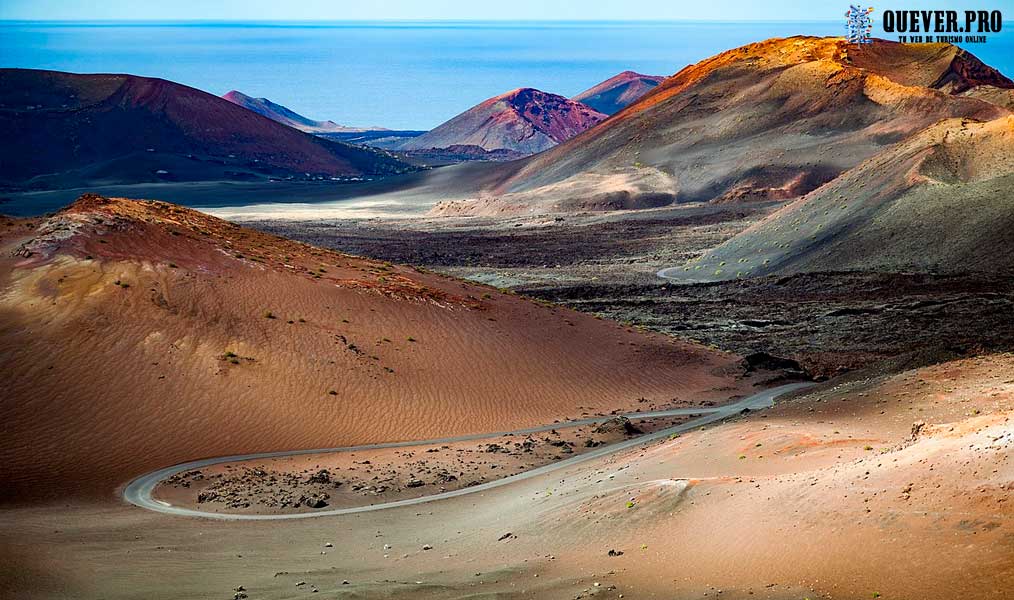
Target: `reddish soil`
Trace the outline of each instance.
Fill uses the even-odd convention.
[[[8,381],[0,420],[7,428],[0,456],[4,501],[23,501],[55,493],[109,497],[117,486],[143,472],[200,457],[417,439],[516,429],[580,416],[581,409],[594,413],[635,409],[641,397],[668,407],[725,399],[735,389],[750,387],[735,356],[541,304],[487,287],[419,270],[328,251],[250,230],[166,203],[113,200],[92,196],[41,222],[37,228],[11,226],[0,262],[0,354]]]

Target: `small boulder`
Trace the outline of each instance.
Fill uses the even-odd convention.
[[[323,497],[308,497],[304,502],[305,506],[317,509],[326,507],[328,504]]]
[[[308,480],[309,483],[326,484],[332,481],[330,472],[326,469],[321,469],[309,477]]]
[[[620,416],[607,420],[597,426],[593,433],[603,434],[616,433],[621,433],[625,435],[633,435],[642,433],[644,432],[634,425],[628,418]]]

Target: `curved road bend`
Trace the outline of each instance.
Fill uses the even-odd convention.
[[[216,513],[174,506],[153,498],[153,490],[161,481],[178,473],[219,464],[250,460],[336,452],[345,452],[449,443],[496,437],[508,434],[521,435],[600,422],[620,415],[608,415],[504,432],[483,433],[427,440],[383,443],[333,448],[270,452],[220,457],[198,460],[167,467],[139,477],[130,482],[123,491],[123,498],[132,504],[152,511],[181,516],[200,517],[227,520],[274,520],[299,519],[360,513],[420,504],[484,491],[568,467],[575,464],[604,456],[731,417],[747,409],[754,410],[771,407],[776,397],[814,384],[803,382],[784,385],[765,390],[726,406],[623,414],[627,418],[638,419],[701,414],[698,418],[658,431],[592,450],[588,452],[500,479],[469,487],[420,497],[365,506],[325,510],[307,513],[277,514],[242,514]]]

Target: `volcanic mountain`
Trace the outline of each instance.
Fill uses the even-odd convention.
[[[266,98],[255,98],[238,91],[233,90],[221,96],[226,100],[280,123],[307,133],[355,133],[369,131],[386,131],[382,128],[376,127],[360,128],[344,126],[331,121],[318,121],[310,119],[295,112]]]
[[[172,204],[85,196],[68,208],[42,221],[0,220],[0,364],[4,391],[0,409],[0,481],[5,501],[60,492],[105,495],[129,477],[196,457],[425,438],[509,429],[592,413],[635,409],[640,397],[665,404],[694,403],[725,397],[738,363],[733,356],[660,335],[644,333],[588,315],[543,305],[487,287],[415,269],[341,254],[251,230]]]
[[[413,138],[400,145],[398,149],[413,150],[448,147],[454,145],[475,145],[487,150],[507,149],[527,154],[541,152],[577,135],[606,119],[607,116],[573,100],[530,88],[521,88],[486,100],[423,135]]]
[[[628,70],[618,74],[571,98],[605,114],[612,115],[629,105],[657,86],[666,77],[645,75]]]
[[[314,137],[278,123],[211,94],[164,80],[124,75],[82,75],[40,70],[0,69],[0,136],[13,142],[0,147],[0,183],[22,187],[73,187],[84,184],[171,181],[259,179],[271,176],[313,178],[379,176],[413,169],[386,154]]]
[[[877,155],[825,185],[786,206],[693,262],[662,272],[675,279],[715,280],[757,275],[823,271],[999,272],[1014,270],[1014,255],[996,250],[1014,245],[1014,115],[983,123],[966,119],[945,120]]]
[[[441,208],[445,211],[483,213],[506,211],[635,208],[680,202],[790,199],[810,191],[879,152],[942,119],[963,116],[987,121],[1009,113],[1008,109],[988,101],[990,89],[1010,90],[1014,83],[960,48],[947,44],[903,44],[881,41],[857,49],[840,38],[797,37],[774,39],[737,48],[685,68],[607,122],[534,158],[483,199]]]

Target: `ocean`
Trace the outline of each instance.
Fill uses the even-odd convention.
[[[844,22],[392,22],[274,23],[142,22],[30,22],[0,21],[0,67],[43,68],[85,73],[118,72],[165,78],[220,95],[234,88],[252,96],[266,97],[307,116],[357,126],[381,126],[394,129],[429,129],[484,99],[518,87],[533,87],[569,97],[627,68],[651,75],[671,75],[685,66],[729,48],[772,37],[795,35],[843,35]],[[991,34],[986,44],[970,44],[968,49],[1009,76],[1014,76],[1014,34]]]

